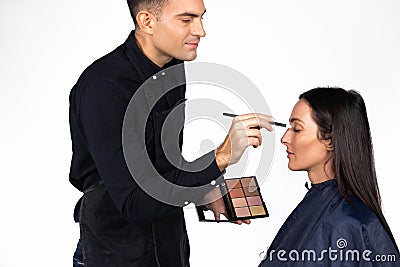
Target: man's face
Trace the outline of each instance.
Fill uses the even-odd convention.
[[[162,10],[159,20],[155,23],[153,35],[153,44],[155,49],[156,57],[166,62],[170,61],[173,58],[188,61],[194,60],[197,56],[197,48],[201,37],[204,37],[206,34],[203,28],[202,17],[205,12],[205,8],[203,0],[169,0],[169,2]]]

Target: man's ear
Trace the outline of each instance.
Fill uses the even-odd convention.
[[[150,35],[154,33],[154,27],[157,20],[157,19],[151,12],[144,10],[140,10],[142,11],[139,11],[136,17],[136,20],[138,25],[141,30],[142,31]]]

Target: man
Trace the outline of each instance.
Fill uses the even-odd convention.
[[[79,266],[138,266],[169,266],[174,267],[189,266],[189,247],[182,207],[166,204],[143,191],[131,174],[125,160],[122,144],[122,132],[124,117],[130,100],[146,80],[162,70],[196,58],[200,39],[206,35],[201,21],[205,8],[202,0],[127,0],[135,25],[135,29],[124,43],[112,52],[95,62],[85,70],[72,90],[70,96],[70,124],[73,152],[70,174],[70,181],[75,187],[84,192],[84,196],[77,204],[74,215],[76,221],[80,223],[83,260]],[[249,114],[236,117],[233,121],[227,137],[218,149],[206,154],[202,158],[212,158],[211,163],[204,169],[194,172],[181,170],[168,162],[159,142],[161,129],[167,115],[184,97],[186,85],[180,85],[164,95],[151,110],[145,131],[145,148],[137,147],[137,153],[147,154],[155,168],[166,180],[187,187],[196,187],[205,185],[218,178],[228,166],[237,162],[248,146],[259,146],[261,142],[260,128],[272,129],[269,123],[273,118],[266,115]],[[220,215],[225,213],[221,198],[207,205],[218,219]],[[146,112],[139,110],[133,115],[142,116]],[[179,137],[179,146],[183,145],[181,133]],[[148,101],[143,95],[142,103]],[[138,164],[134,168],[140,169],[142,165]],[[74,256],[78,256],[79,248]]]

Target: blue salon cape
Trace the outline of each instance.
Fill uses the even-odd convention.
[[[351,198],[352,204],[345,200],[339,191],[336,180],[331,180],[318,184],[313,184],[310,190],[284,223],[268,250],[264,259],[258,267],[301,266],[321,266],[325,267],[354,266],[379,266],[386,267],[400,266],[400,258],[396,246],[373,211],[366,206],[356,197]]]

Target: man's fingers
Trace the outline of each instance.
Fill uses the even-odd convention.
[[[245,131],[247,132],[246,133],[248,142],[248,146],[252,145],[253,147],[257,147],[261,145],[262,143],[262,136],[260,130],[256,129],[249,129]]]
[[[260,118],[269,119],[267,120],[273,121],[274,119],[274,117],[273,116],[259,113],[250,113],[246,114],[243,114],[235,117],[235,119],[244,120],[257,117]]]
[[[248,140],[248,146],[252,145],[253,147],[257,147],[261,145],[261,140],[255,137],[249,137]]]
[[[256,147],[261,145],[262,143],[262,138],[261,131],[257,129],[247,129],[236,132],[239,134],[233,139],[237,140],[236,138],[240,137],[240,141],[234,143],[238,144],[241,143],[245,146],[249,146],[251,145]],[[247,139],[247,144],[243,142],[246,142]]]
[[[235,224],[241,225],[243,223],[247,224],[247,225],[251,223],[251,220],[249,219],[245,219],[247,220],[241,220],[235,221]]]
[[[249,129],[245,131],[247,132],[246,133],[248,137],[253,137],[259,139],[261,145],[262,138],[261,131],[257,129]]]
[[[272,116],[264,115],[263,116],[259,116],[246,120],[247,122],[247,127],[249,128],[253,128],[257,127],[264,128],[270,131],[274,130],[273,129],[270,123],[274,121],[274,119]]]
[[[238,123],[240,122],[243,126],[243,127],[247,129],[252,128],[265,128],[270,131],[274,130],[273,129],[270,123],[274,121],[274,119],[272,116],[261,114],[256,115],[254,114],[246,114],[235,117],[234,123]]]
[[[222,219],[227,219],[228,217],[228,216],[225,211],[220,211],[222,212],[214,212],[214,217],[216,221],[220,221],[221,219],[221,214],[222,215],[225,217],[223,218]]]
[[[262,143],[262,136],[260,130],[261,128],[265,128],[270,131],[274,130],[269,122],[275,121],[273,117],[268,115],[251,113],[253,114],[246,114],[235,117],[232,123],[228,134],[223,143],[216,150],[216,157],[218,166],[221,170],[239,161],[245,150],[248,146],[259,147]]]

